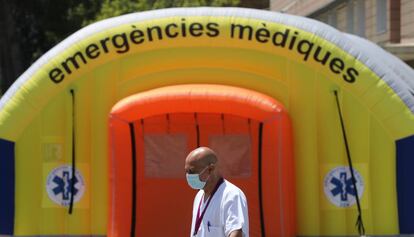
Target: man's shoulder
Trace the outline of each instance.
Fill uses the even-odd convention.
[[[240,196],[245,199],[245,195],[241,189],[229,181],[227,180],[224,181],[225,186],[223,190],[223,196],[231,198]]]

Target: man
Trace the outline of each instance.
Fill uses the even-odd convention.
[[[223,178],[218,168],[218,161],[217,156],[214,151],[206,147],[201,147],[192,151],[187,157],[185,161],[185,169],[187,181],[190,187],[200,190],[195,197],[193,207],[193,215],[190,236],[205,237],[249,237],[249,232],[248,211],[246,198],[243,192],[237,187]]]

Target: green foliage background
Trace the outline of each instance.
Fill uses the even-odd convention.
[[[19,10],[17,19],[22,40],[22,44],[27,46],[23,48],[25,57],[32,62],[42,55],[49,49],[71,34],[82,27],[97,21],[104,19],[129,13],[156,9],[178,7],[217,6],[238,6],[241,0],[85,0],[81,1],[77,0],[67,0],[63,1],[49,0],[25,0],[23,1],[16,1],[15,3]]]
[[[92,19],[85,19],[83,25],[89,24],[94,21],[105,19],[111,17],[133,12],[149,10],[154,9],[169,8],[176,7],[186,7],[209,6],[237,6],[240,2],[240,0],[138,0],[134,1],[126,0],[104,0],[102,3],[100,8]],[[80,15],[84,15],[85,10],[87,9],[84,4],[80,4],[76,9],[80,14]]]
[[[269,0],[0,0],[0,94],[5,92],[14,81],[20,75],[34,62],[41,56],[54,46],[81,28],[94,22],[104,19],[117,16],[124,14],[162,8],[212,6],[221,7],[243,7],[265,9],[269,7]]]

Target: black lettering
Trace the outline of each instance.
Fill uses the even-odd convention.
[[[107,47],[106,42],[107,42],[111,39],[107,37],[108,38],[105,38],[101,40],[100,41],[102,47],[105,53],[108,53],[109,52]]]
[[[341,73],[343,70],[345,65],[343,61],[342,60],[338,58],[334,58],[330,63],[330,67],[331,71],[337,74]]]
[[[296,39],[296,38],[298,34],[299,33],[295,31],[294,33],[294,37],[293,35],[290,43],[289,48],[291,50],[292,50],[294,46]]]
[[[268,38],[270,37],[270,33],[266,28],[261,28],[257,30],[255,36],[256,36],[256,40],[259,42],[264,43],[268,42],[269,39]],[[264,23],[262,23],[264,27],[266,27],[266,24]]]
[[[186,35],[186,25],[185,20],[187,19],[183,18],[180,20],[182,21],[181,26],[182,35],[185,39]]]
[[[191,35],[197,37],[202,36],[203,32],[203,25],[199,23],[192,23],[189,27],[189,31]]]
[[[121,33],[123,34],[117,34],[112,37],[112,42],[115,47],[115,48],[120,49],[115,51],[118,53],[124,53],[129,51],[129,45],[127,37],[125,33]]]
[[[79,64],[77,60],[77,58],[83,59],[82,60],[85,65],[87,62],[84,56],[81,52],[77,51],[72,57],[69,57],[65,60],[67,61],[62,62],[61,66],[65,69],[66,73],[71,74],[72,72],[69,63],[71,63],[72,67],[73,65],[75,69],[79,69]]]
[[[178,27],[178,25],[174,23],[170,24],[169,23],[166,27],[165,32],[167,36],[167,37],[172,38],[174,38],[178,36],[179,34],[178,32],[174,32],[174,33],[171,32],[171,28],[174,27],[176,30]]]
[[[218,31],[219,24],[215,23],[208,23],[206,26],[206,27],[208,30],[207,35],[211,37],[215,37],[219,35],[219,29]]]
[[[57,84],[57,83],[61,83],[59,82],[63,81],[64,77],[65,77],[61,69],[59,68],[55,68],[53,69],[49,72],[49,76],[52,81]]]
[[[273,34],[272,41],[275,46],[280,46],[285,47],[287,39],[288,39],[289,34],[290,30],[288,29],[286,29],[285,32],[275,32],[277,33]]]
[[[140,29],[135,29],[136,28],[133,24],[133,26],[131,26],[136,30],[133,30],[130,34],[130,38],[131,42],[133,42],[135,44],[140,44],[144,42],[144,35],[143,31],[139,30]]]
[[[88,45],[85,51],[86,55],[91,59],[95,59],[96,58],[100,55],[99,48],[96,44],[92,44]]]
[[[234,35],[238,32],[236,32],[238,28],[239,32],[239,39],[244,39],[245,37],[244,33],[246,29],[248,33],[248,40],[251,40],[253,35],[253,28],[250,26],[245,26],[237,24],[232,24],[231,27],[231,38],[234,38]]]
[[[359,73],[355,68],[348,68],[347,70],[347,74],[344,74],[343,77],[344,80],[350,83],[354,83],[356,81],[356,77],[360,74]]]
[[[155,27],[151,27],[147,28],[147,32],[149,41],[153,41],[153,33],[152,35],[153,30],[155,30],[157,34],[157,38],[158,40],[162,40],[163,39],[162,34],[162,32],[161,27],[157,26],[153,26]]]
[[[322,51],[322,49],[319,45],[316,50],[314,54],[314,58],[316,62],[320,62],[323,65],[325,65],[331,54],[331,52],[327,51],[321,60],[319,57],[320,51]]]
[[[304,55],[304,61],[308,61],[307,60],[309,56],[311,51],[312,51],[314,44],[307,40],[303,40],[298,43],[298,47],[297,49],[300,54]]]

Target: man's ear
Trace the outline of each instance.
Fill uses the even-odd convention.
[[[210,173],[216,169],[216,164],[212,163],[211,165],[210,163],[209,171],[210,169]]]

